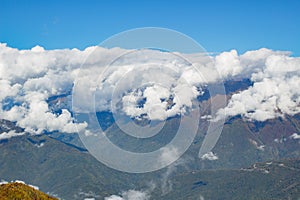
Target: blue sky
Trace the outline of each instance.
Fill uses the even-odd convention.
[[[219,52],[237,48],[239,53],[263,47],[279,50],[287,50],[292,51],[294,55],[300,56],[300,1],[284,0],[274,0],[222,1],[218,0],[204,1],[174,1],[159,0],[143,1],[90,1],[60,1],[56,0],[48,1],[26,1],[0,0],[0,42],[6,43],[10,46],[22,49],[40,45],[47,49],[66,48],[77,48],[82,49],[88,46],[96,45],[112,35],[129,29],[143,27],[162,27],[177,30],[193,38],[210,52]]]

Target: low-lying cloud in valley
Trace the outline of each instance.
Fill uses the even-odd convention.
[[[123,193],[119,196],[120,195],[112,195],[108,197],[105,197],[105,200],[148,200],[150,197],[148,193],[143,191],[129,190],[130,191],[121,192]]]

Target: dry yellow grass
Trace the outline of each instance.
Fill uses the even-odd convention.
[[[57,200],[57,198],[50,197],[50,196],[42,192],[24,184],[20,183],[6,183],[8,184],[4,184],[0,185],[0,200]]]

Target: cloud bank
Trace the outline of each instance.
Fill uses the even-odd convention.
[[[246,119],[250,120],[263,121],[278,117],[284,117],[284,115],[293,115],[300,112],[300,58],[296,57],[290,57],[284,53],[282,54],[278,53],[272,54],[268,49],[260,49],[262,50],[248,52],[241,56],[240,55],[241,63],[244,63],[244,72],[241,73],[242,76],[249,73],[251,80],[255,83],[251,87],[232,96],[227,107],[219,111],[219,116],[224,115],[230,116],[241,115]]]
[[[202,87],[208,84],[216,83],[222,80],[249,78],[255,83],[251,87],[232,95],[228,105],[217,113],[218,118],[230,116],[241,115],[244,119],[261,121],[285,115],[293,115],[300,112],[300,58],[290,56],[289,52],[275,51],[264,48],[239,55],[235,50],[221,53],[215,56],[207,56],[202,53],[192,54],[169,53],[151,50],[144,50],[136,51],[117,48],[109,49],[98,47],[89,47],[81,51],[77,49],[46,50],[41,47],[37,46],[29,50],[20,50],[9,47],[5,44],[0,44],[0,118],[14,121],[27,132],[39,134],[45,131],[56,131],[71,133],[85,128],[87,124],[75,124],[72,111],[80,112],[111,111],[123,114],[137,119],[146,118],[152,120],[163,120],[176,115],[183,115],[191,110],[197,97],[203,95]],[[77,100],[72,102],[72,87]],[[71,110],[72,104],[76,106]],[[90,99],[96,99],[95,103]]]

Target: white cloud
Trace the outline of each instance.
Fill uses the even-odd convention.
[[[21,88],[21,85],[20,84],[16,84],[12,85],[11,84],[9,80],[0,80],[0,86],[1,90],[0,97],[0,101],[2,101],[7,97],[12,97],[16,96],[19,92]]]
[[[107,111],[113,108],[130,116],[138,118],[143,117],[154,120],[163,120],[170,117],[188,112],[197,96],[202,94],[201,86],[219,81],[221,78],[226,79],[238,77],[248,77],[255,83],[252,87],[233,95],[227,107],[219,112],[219,117],[225,117],[222,113],[226,112],[226,116],[242,115],[246,119],[262,121],[287,114],[292,115],[300,112],[300,78],[300,58],[290,57],[288,52],[274,51],[267,49],[246,52],[240,56],[236,51],[224,52],[216,56],[206,56],[202,53],[190,54],[169,53],[150,50],[131,51],[118,48],[108,49],[97,47],[89,47],[82,51],[75,49],[46,50],[38,45],[30,50],[20,50],[9,47],[5,44],[0,44],[0,118],[16,121],[18,125],[33,133],[40,133],[44,131],[76,132],[77,128],[84,129],[86,124],[76,125],[70,111],[66,108],[62,110],[60,114],[52,112],[46,100],[51,96],[69,93],[75,84],[75,90],[73,94],[76,98],[74,104],[75,111],[94,112],[94,108],[98,111]],[[112,64],[110,62],[120,55],[124,55]],[[82,62],[85,61],[84,69],[80,69]],[[94,95],[96,95],[95,108],[93,103]],[[115,100],[115,105],[110,105]],[[105,67],[110,64],[109,68]]]
[[[79,124],[77,125],[72,122],[72,118],[70,112],[67,110],[63,109],[61,114],[57,115],[50,111],[44,94],[36,92],[31,92],[25,96],[26,101],[29,102],[29,107],[24,114],[24,117],[17,122],[17,126],[18,125],[25,128],[25,131],[32,133],[36,133],[40,134],[44,130],[52,131],[59,130],[66,133],[70,133],[77,132],[77,128],[81,129],[85,128],[86,124]]]
[[[11,138],[12,137],[20,136],[25,134],[25,132],[18,132],[18,133],[13,130],[12,130],[8,132],[4,132],[0,133],[0,140],[7,139]]]
[[[147,192],[133,190],[129,190],[127,191],[122,193],[121,196],[113,195],[109,197],[105,197],[105,200],[147,200],[151,197],[147,194]]]
[[[121,197],[116,195],[113,195],[109,197],[105,197],[105,200],[123,200],[125,199]]]
[[[1,180],[0,183],[0,185],[7,184],[9,182]]]
[[[97,91],[99,99],[96,103],[96,109],[100,110],[103,109],[109,110],[112,99],[112,93],[114,93],[115,101],[112,106],[116,109],[116,112],[123,112],[132,117],[144,117],[153,120],[164,120],[170,117],[187,112],[187,108],[191,108],[192,102],[202,92],[198,89],[204,81],[197,73],[186,61],[180,59],[172,54],[168,54],[161,52],[146,50],[142,50],[133,53],[125,58],[123,58],[114,63],[104,74],[103,81],[101,84],[101,90]],[[144,99],[142,105],[138,104]],[[78,90],[82,89],[78,86]]]
[[[210,153],[207,153],[201,156],[201,159],[204,160],[210,160],[211,161],[219,159],[217,158],[219,157],[212,152],[208,152]]]
[[[240,60],[238,54],[236,50],[232,50],[229,52],[224,52],[219,55],[216,56],[215,61],[216,67],[222,77],[234,76],[238,74],[242,71],[242,67],[240,63]]]
[[[223,115],[224,110],[227,116],[241,115],[245,118],[251,120],[263,121],[285,115],[293,115],[300,112],[300,58],[289,57],[286,55],[276,55],[271,55],[266,58],[260,69],[252,73],[251,78],[254,83],[251,87],[232,96],[227,107],[219,112],[219,116]]]
[[[78,128],[74,123],[69,111],[63,109],[60,115],[51,112],[46,101],[48,97],[59,94],[62,94],[71,90],[73,84],[74,74],[73,69],[77,69],[80,65],[83,58],[90,52],[91,48],[81,51],[75,49],[71,50],[58,50],[46,51],[41,47],[37,46],[29,50],[19,50],[8,47],[4,44],[0,44],[0,87],[1,91],[0,98],[0,117],[12,121],[16,121],[18,125],[26,129],[26,131],[33,133],[40,133],[44,130],[52,131],[57,130],[65,132],[76,132],[77,128],[82,129],[86,125],[80,124]],[[9,104],[10,108],[3,110],[3,105],[7,98],[13,99]]]
[[[300,135],[296,133],[293,133],[290,137],[290,138],[295,139],[300,139]]]
[[[40,148],[44,146],[45,144],[46,143],[41,143],[39,144],[34,144],[35,147]]]

